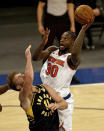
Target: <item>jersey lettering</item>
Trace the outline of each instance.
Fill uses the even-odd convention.
[[[51,63],[48,63],[48,69],[47,67],[46,73],[47,75],[51,75],[51,77],[56,77],[57,75],[58,70],[58,66],[56,65],[51,65]]]
[[[48,63],[48,68],[47,66],[46,74],[49,75],[51,71],[51,63]]]
[[[56,77],[58,70],[58,66],[57,65],[53,65],[52,67],[51,74],[52,77]]]
[[[55,63],[61,66],[64,66],[64,61],[63,61],[59,59],[55,59],[54,57],[50,56],[49,55],[48,61],[52,61],[50,62]]]

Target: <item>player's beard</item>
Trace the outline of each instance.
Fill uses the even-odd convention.
[[[68,48],[66,48],[62,50],[61,50],[59,46],[59,52],[60,56],[62,54],[64,54],[68,52]]]

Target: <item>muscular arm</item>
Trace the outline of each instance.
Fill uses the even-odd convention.
[[[27,61],[26,62],[25,73],[24,74],[25,76],[24,81],[24,85],[23,89],[20,93],[20,98],[21,104],[24,109],[26,109],[30,106],[32,98],[33,93],[32,95],[32,89],[33,75],[33,69],[31,59],[31,55],[30,50],[31,46],[30,46],[26,49],[25,53]]]
[[[66,109],[68,106],[67,102],[60,96],[56,93],[56,91],[49,86],[45,84],[43,86],[48,92],[54,101],[56,102],[55,109],[59,109],[62,110]],[[50,109],[51,107],[52,106],[54,105],[50,105]]]
[[[8,91],[9,87],[7,83],[6,85],[0,86],[0,95]]]
[[[50,55],[50,53],[57,49],[57,47],[55,46],[51,46],[49,47],[45,50],[43,50],[44,46],[42,43],[40,45],[35,51],[32,57],[33,62],[34,61],[37,61],[45,59]]]
[[[85,32],[90,25],[91,25],[93,21],[92,19],[92,22],[91,22],[88,24],[82,26],[82,28],[79,33],[74,43],[73,49],[72,50],[72,54],[70,60],[67,61],[71,61],[74,66],[75,70],[77,68],[80,62],[80,55],[82,48],[84,38],[85,34]]]
[[[76,70],[76,68],[77,68],[79,64],[77,63],[81,63],[78,61],[80,61],[79,57],[80,58],[79,56],[81,52],[83,43],[84,36],[85,34],[85,30],[81,29],[81,31],[80,31],[78,36],[75,41],[74,44],[72,52],[71,59],[70,59],[73,64]]]
[[[44,59],[45,59],[49,56],[51,52],[57,49],[57,47],[56,46],[52,46],[48,47],[45,51],[44,48],[47,43],[48,39],[48,38],[50,31],[49,29],[48,31],[48,27],[45,32],[45,34],[43,38],[42,42],[39,46],[35,51],[32,57],[33,62],[34,61],[38,61]]]

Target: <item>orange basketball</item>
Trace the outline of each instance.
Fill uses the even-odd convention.
[[[94,17],[95,19],[93,10],[90,6],[86,5],[81,5],[77,7],[75,11],[75,19],[78,23],[83,24],[87,24],[94,21]]]

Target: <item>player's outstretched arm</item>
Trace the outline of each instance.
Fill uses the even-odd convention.
[[[92,23],[93,22],[91,22],[87,24],[82,26],[82,28],[79,33],[74,43],[74,45],[72,51],[71,60],[74,66],[75,65],[76,65],[76,69],[77,68],[80,62],[80,55],[82,48],[84,38],[85,34],[85,32],[87,29]]]
[[[0,86],[0,95],[6,92],[10,89],[8,85],[9,84],[4,84],[6,85]]]
[[[31,45],[29,45],[25,51],[26,61],[26,65],[24,74],[26,75],[24,76],[30,76],[33,82],[33,80],[34,75],[33,70],[32,61],[30,49],[31,49]]]
[[[58,95],[54,89],[53,89],[48,85],[44,84],[43,86],[48,92],[52,98],[56,103],[51,103],[49,106],[50,109],[54,110],[58,109],[63,110],[67,108],[68,106],[67,102],[60,96]]]
[[[4,84],[6,85],[0,86],[0,95],[1,95],[8,91],[10,88],[8,85],[9,84]],[[2,105],[0,103],[0,112],[2,112]]]
[[[30,103],[31,105],[31,100],[28,98],[31,97],[31,99],[33,94],[32,93],[32,88],[33,78],[34,74],[33,76],[33,70],[31,58],[31,52],[30,51],[31,45],[29,45],[25,52],[26,60],[26,64],[24,76],[24,83],[23,88],[20,93],[19,97],[21,104],[23,108],[23,109],[27,109],[29,105]]]
[[[26,60],[26,64],[25,71],[24,76],[25,74],[24,84],[24,88],[23,88],[25,95],[27,94],[28,96],[29,92],[31,92],[32,88],[33,77],[34,77],[32,62],[31,57],[31,55],[30,48],[31,50],[31,45],[29,45],[25,52]]]
[[[55,46],[51,46],[44,50],[45,45],[47,44],[48,38],[50,32],[51,31],[47,28],[45,32],[45,34],[43,38],[42,42],[39,46],[35,51],[33,54],[32,59],[33,61],[37,61],[42,60],[48,57],[52,51],[56,50],[58,48]]]

